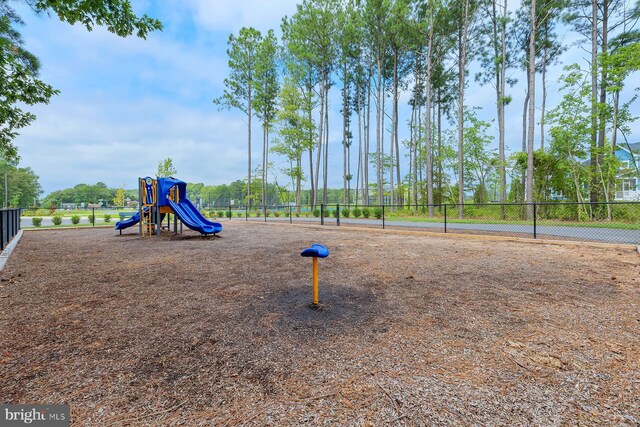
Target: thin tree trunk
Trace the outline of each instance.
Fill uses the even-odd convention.
[[[357,173],[356,182],[355,199],[356,207],[358,204],[359,190],[363,190],[362,189],[361,181],[362,177],[362,159],[363,151],[362,136],[361,103],[361,86],[359,80],[356,87],[357,107],[357,115],[358,137],[358,158]],[[364,198],[364,192],[362,191],[362,195]]]
[[[317,178],[314,178],[313,155],[313,148],[311,144],[310,145],[308,150],[309,158],[309,169],[311,189],[310,190],[310,204],[312,205],[312,209],[315,209],[316,204],[317,182]],[[307,112],[308,116],[309,123],[312,123],[312,107],[311,109],[312,101],[312,87],[310,83],[308,84],[307,89],[309,104]],[[313,140],[313,128],[309,128],[309,140],[310,144]]]
[[[321,169],[321,165],[323,145],[323,135],[324,113],[324,93],[323,82],[321,82],[320,93],[320,112],[318,124],[318,140],[316,158],[316,167],[315,186],[316,190],[315,199],[313,204],[317,206],[317,201],[319,190],[319,177]]]
[[[547,93],[546,80],[546,76],[548,56],[547,40],[548,36],[548,19],[545,19],[544,26],[544,40],[542,64],[541,70],[542,74],[541,78],[542,90],[541,112],[540,127],[540,133],[541,149],[544,149],[545,141],[545,135],[544,126],[546,103]]]
[[[438,101],[437,111],[438,117],[437,129],[438,137],[438,199],[439,197],[438,204],[443,204],[443,175],[442,152],[442,139],[441,141],[442,133],[442,120],[441,103],[440,94],[439,92]]]
[[[328,82],[325,86],[325,93],[324,97],[325,105],[324,111],[325,115],[324,119],[325,121],[324,125],[325,133],[324,131],[325,141],[324,158],[323,181],[323,202],[326,206],[327,202],[328,184],[328,150],[329,136],[328,113],[328,97],[329,87]]]
[[[420,202],[424,204],[426,197],[424,193],[424,185],[422,185],[424,181],[423,177],[423,173],[424,167],[423,160],[424,156],[423,155],[422,132],[422,106],[420,103],[418,106],[417,121],[418,119],[417,128],[417,132],[416,147],[417,151],[416,155],[417,159],[417,166],[416,170],[418,173],[418,175]]]
[[[252,206],[251,199],[251,144],[251,129],[252,107],[252,100],[251,83],[251,79],[249,79],[249,83],[248,98],[247,112],[248,118],[247,124],[248,130],[248,169],[247,192],[247,203],[250,207]]]
[[[597,188],[598,184],[597,171],[598,156],[597,155],[597,107],[596,102],[598,94],[597,91],[597,78],[598,28],[598,7],[597,0],[592,0],[592,23],[591,70],[591,116],[591,132],[590,157],[591,167],[590,196],[591,202],[598,202],[598,192]]]
[[[427,47],[428,51],[427,56],[425,86],[425,158],[427,186],[428,217],[433,217],[434,213],[433,205],[434,201],[433,196],[433,174],[432,151],[431,112],[432,106],[431,91],[432,85],[431,81],[432,77],[433,40],[434,31],[433,9],[430,13]]]
[[[382,177],[381,179],[382,171],[381,144],[381,105],[382,101],[381,92],[381,68],[382,66],[380,58],[378,54],[376,90],[376,98],[377,102],[376,111],[376,149],[377,159],[376,166],[377,200],[377,204],[382,205]]]
[[[465,1],[464,21],[463,25],[459,32],[459,94],[458,117],[458,202],[459,203],[458,214],[459,219],[463,219],[464,189],[463,164],[463,131],[464,119],[463,115],[464,109],[464,102],[465,80],[466,54],[468,31],[469,7],[469,0]]]
[[[370,142],[371,98],[371,82],[372,74],[371,63],[368,69],[367,85],[366,83],[367,91],[366,113],[365,142],[364,140],[365,150],[363,161],[364,184],[363,189],[365,197],[364,205],[369,206],[369,164]]]
[[[398,194],[396,203],[401,204],[403,196],[400,192],[401,186],[400,156],[399,149],[399,124],[398,115],[399,117],[398,108],[398,74],[397,59],[396,61],[395,68],[394,91],[394,138],[395,148],[396,170],[396,181],[398,190]]]
[[[604,107],[607,100],[607,68],[604,61],[601,66],[600,93],[599,106],[599,118],[598,149],[599,147],[598,163],[600,170],[600,174],[604,175],[603,169],[604,165],[605,131],[606,113]],[[608,0],[602,0],[601,5],[603,10],[602,17],[602,28],[601,35],[602,39],[601,48],[601,56],[606,57],[608,50]],[[603,185],[603,194],[607,203],[608,211],[608,219],[611,220],[610,208],[608,203],[610,183],[610,175],[607,171],[606,176],[602,177]]]
[[[348,109],[347,88],[347,66],[346,61],[343,64],[343,204],[347,204],[347,191],[348,193],[347,184],[347,166],[348,162],[347,157],[347,137],[348,139],[347,130],[347,117],[349,113]]]
[[[527,154],[527,130],[528,128],[527,117],[529,102],[529,93],[527,88],[523,104],[522,137],[522,152]],[[526,168],[522,171],[521,182],[521,189],[522,193],[520,199],[521,203],[525,201],[526,197],[525,190],[526,192]]]
[[[385,107],[386,99],[386,92],[384,88],[384,78],[382,85],[381,120],[381,137],[380,144],[381,150],[379,154],[381,159],[380,168],[379,168],[381,180],[381,185],[379,193],[381,200],[380,204],[384,204],[384,171],[385,173],[384,164],[384,149],[385,131],[386,105]]]
[[[397,91],[398,87],[397,83],[398,75],[397,60],[398,58],[397,49],[394,49],[394,55],[393,59],[394,63],[393,67],[394,69],[393,86],[392,127],[391,131],[390,148],[390,204],[396,204],[395,198],[394,179],[395,156],[394,149],[395,138],[397,134],[396,129],[397,107],[398,106],[397,99]]]
[[[409,181],[410,179],[409,188],[409,204],[411,204],[412,200],[415,202],[416,198],[415,166],[414,167],[415,159],[415,131],[414,127],[415,119],[415,105],[416,101],[415,98],[412,107],[411,115],[409,124],[410,136],[410,141],[409,152],[410,156],[409,161]]]
[[[506,41],[507,23],[507,0],[504,0],[504,6],[501,24],[501,54],[500,77],[499,82],[500,92],[498,101],[499,147],[499,159],[500,199],[501,203],[505,203],[507,198],[506,187],[506,169],[505,146],[505,126],[504,122],[505,106],[506,76],[506,67],[507,45]]]
[[[619,113],[619,91],[615,91],[613,94],[613,100],[614,104],[613,109],[613,124],[612,129],[611,142],[610,155],[613,156],[615,152],[617,144],[618,117]]]
[[[264,133],[263,140],[264,138],[263,157],[263,204],[266,205],[268,201],[268,156],[269,148],[268,131],[269,133],[268,127],[264,127],[263,131]]]
[[[537,28],[536,27],[536,0],[531,0],[531,30],[529,42],[529,49],[528,54],[529,58],[528,71],[528,90],[529,100],[528,123],[527,148],[527,174],[526,197],[526,202],[529,204],[533,202],[533,185],[534,149],[535,103],[535,40]],[[529,205],[527,211],[527,216],[528,220],[533,220],[533,207]]]

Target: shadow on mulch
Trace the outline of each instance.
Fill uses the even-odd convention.
[[[258,319],[259,323],[263,324],[267,321],[271,326],[271,331],[277,335],[281,334],[302,340],[311,337],[315,339],[329,338],[338,335],[360,335],[386,332],[387,328],[380,325],[379,315],[383,315],[388,318],[386,303],[382,301],[370,290],[351,286],[325,285],[319,289],[319,299],[320,303],[317,307],[312,304],[312,295],[311,286],[276,290],[272,293],[264,295],[264,300],[257,304],[252,304],[237,315],[241,317]]]

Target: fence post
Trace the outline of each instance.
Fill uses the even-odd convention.
[[[533,204],[533,225],[534,231],[533,235],[535,240],[537,237],[537,206],[535,202]]]
[[[321,221],[321,225],[324,225],[324,204],[321,204],[320,215]]]
[[[228,219],[231,220],[232,218],[231,204],[230,206],[229,204],[229,208],[228,210],[229,214],[228,215]]]
[[[446,235],[447,231],[447,206],[445,202],[444,207],[444,232]]]
[[[383,229],[385,229],[385,206],[383,203],[382,208],[382,221]]]
[[[340,207],[339,203],[337,204],[336,205],[336,220],[337,226],[340,226]]]
[[[5,210],[0,210],[0,249],[4,250],[5,238],[5,231],[4,233],[5,227]]]
[[[95,227],[95,208],[92,208],[92,226]]]
[[[292,207],[293,206],[289,205],[289,214],[290,224],[292,224]]]
[[[245,205],[245,221],[248,221],[248,205]]]

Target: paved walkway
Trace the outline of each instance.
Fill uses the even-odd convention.
[[[537,236],[541,238],[549,236],[571,240],[581,240],[603,242],[633,244],[640,245],[640,230],[613,228],[566,226],[553,226],[537,225]],[[509,224],[457,223],[448,222],[447,227],[447,232],[483,232],[498,235],[505,234],[533,238],[533,225]],[[385,227],[398,227],[420,229],[427,231],[444,231],[444,222],[418,222],[385,220]],[[340,218],[341,223],[354,225],[382,227],[382,220],[368,219]],[[320,218],[310,217],[292,217],[292,223],[320,223]],[[21,228],[32,228],[31,217],[22,217],[21,222]],[[266,222],[289,222],[289,217],[268,217]],[[50,217],[43,217],[42,227],[54,226]],[[325,224],[329,226],[336,226],[336,218],[325,218]],[[104,218],[96,216],[96,225],[105,225]],[[249,220],[264,222],[264,217],[250,217]],[[83,225],[89,223],[86,216],[82,216],[80,221]],[[70,218],[63,218],[63,224],[71,224]],[[116,215],[109,224],[115,224],[119,219]],[[232,221],[244,220],[244,218],[233,217]],[[223,224],[228,219],[220,219]]]
[[[640,230],[612,228],[568,226],[553,226],[537,225],[537,232],[538,238],[551,236],[571,240],[582,240],[602,242],[633,244],[640,244]],[[466,232],[471,231],[488,232],[495,235],[506,234],[518,234],[522,237],[533,238],[533,225],[509,224],[456,223],[447,222],[447,231],[454,233],[458,231]],[[444,230],[444,222],[417,222],[385,220],[385,227],[404,227],[420,229],[427,231]],[[346,224],[354,224],[366,226],[377,226],[382,227],[382,220],[366,219],[341,218],[340,222]],[[295,218],[291,220],[296,223],[309,222],[320,223],[320,218]],[[289,221],[289,217],[269,217],[266,221]],[[325,218],[325,225],[336,226],[335,218]],[[248,218],[253,221],[264,221],[264,218]]]

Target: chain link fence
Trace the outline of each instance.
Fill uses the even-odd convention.
[[[417,230],[438,233],[478,234],[543,239],[640,244],[640,202],[598,202],[590,203],[554,202],[550,203],[478,204],[396,205],[347,206],[339,204],[312,206],[230,206],[225,210],[207,212],[211,217],[250,221],[301,223],[314,223],[329,226],[350,226]]]

